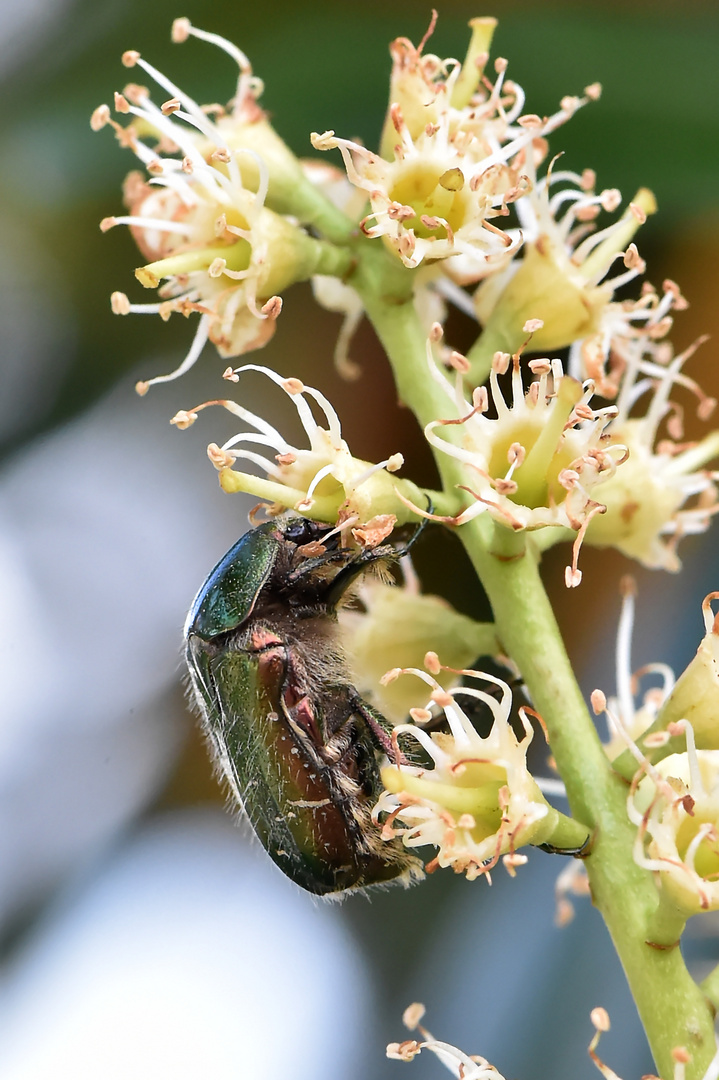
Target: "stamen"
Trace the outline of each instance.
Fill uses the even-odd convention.
[[[250,62],[245,53],[231,42],[217,34],[198,29],[191,24],[189,19],[176,19],[173,24],[172,33],[172,40],[177,43],[181,43],[185,41],[188,35],[215,45],[229,55],[237,64],[243,73],[251,74],[252,70]]]
[[[105,232],[117,225],[139,226],[144,229],[152,229],[163,232],[174,233],[189,238],[199,235],[197,228],[187,223],[173,221],[171,220],[148,217],[137,215],[124,215],[122,216],[104,218],[100,224],[101,231]]]
[[[634,697],[632,691],[631,656],[631,644],[634,622],[636,586],[633,578],[628,575],[622,578],[622,605],[617,634],[615,656],[617,688],[620,714],[627,724],[634,713]]]
[[[192,344],[184,360],[176,370],[167,375],[155,377],[146,381],[139,381],[136,385],[136,391],[140,396],[144,396],[151,385],[175,380],[190,370],[199,357],[208,338],[210,321],[208,315],[201,315]]]
[[[299,505],[297,509],[307,510],[312,506],[314,492],[321,481],[327,476],[332,475],[335,463],[331,462],[318,470],[307,488],[306,496]]]
[[[282,473],[275,462],[261,455],[248,450],[240,450],[238,451],[232,451],[232,456],[237,460],[241,459],[249,461],[256,465],[270,476],[273,476],[280,480],[282,479]],[[225,450],[227,446],[223,446],[221,449]]]

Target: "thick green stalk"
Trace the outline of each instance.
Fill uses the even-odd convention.
[[[293,191],[289,204],[292,208],[290,212],[297,216],[303,224],[313,226],[329,241],[340,244],[347,243],[357,232],[357,224],[327,198],[316,185],[303,178]]]
[[[701,988],[713,1006],[715,1010],[719,1011],[719,965],[701,982]]]
[[[667,1080],[673,1078],[673,1048],[684,1045],[693,1057],[686,1074],[689,1079],[702,1076],[715,1052],[712,1011],[707,999],[689,975],[678,947],[658,947],[647,940],[650,921],[659,904],[652,876],[635,863],[632,852],[636,832],[626,814],[627,784],[611,770],[569,662],[536,562],[529,549],[509,557],[497,550],[488,513],[462,526],[459,533],[492,604],[500,642],[520,668],[534,703],[547,725],[553,754],[566,785],[572,813],[595,830],[591,853],[586,861],[594,902],[603,915],[623,965],[661,1075]],[[361,260],[352,282],[362,296],[368,314],[389,355],[401,398],[423,425],[446,414],[448,401],[428,374],[425,356],[425,335],[417,319],[411,299],[411,279],[398,265],[390,266],[386,252],[357,249]],[[452,488],[464,481],[460,465],[447,455],[436,455],[444,486]],[[457,428],[447,428],[447,438],[457,438]]]
[[[452,404],[430,376],[426,356],[427,336],[418,319],[413,300],[412,271],[408,271],[377,242],[362,239],[356,246],[357,266],[348,281],[361,296],[366,312],[391,360],[399,398],[415,415],[422,426],[433,420],[453,416]],[[437,464],[446,492],[452,492],[458,482],[453,463],[444,455],[437,455]],[[448,441],[459,441],[461,434],[457,427],[446,427],[443,432]]]
[[[673,1076],[672,1048],[684,1045],[693,1056],[687,1075],[701,1078],[714,1054],[713,1017],[705,997],[687,971],[679,948],[650,941],[651,921],[658,905],[657,891],[651,876],[635,864],[632,853],[636,830],[626,815],[627,785],[611,770],[576,682],[535,563],[528,554],[514,561],[501,561],[486,553],[482,536],[476,536],[471,522],[460,533],[492,603],[499,639],[520,668],[536,706],[547,725],[553,754],[566,785],[572,811],[596,830],[591,854],[586,861],[594,902],[603,915],[624,968],[660,1074],[668,1080]]]

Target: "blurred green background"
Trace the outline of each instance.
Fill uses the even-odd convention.
[[[181,15],[240,44],[267,87],[262,102],[285,139],[299,156],[310,153],[308,132],[330,128],[375,146],[385,112],[389,69],[388,42],[400,34],[418,42],[429,23],[430,8],[409,0],[343,2],[186,3],[181,10],[167,0],[68,0],[8,17],[0,61],[4,106],[0,120],[0,229],[2,244],[0,310],[6,329],[0,437],[9,462],[34,440],[83,412],[142,360],[152,376],[184,356],[192,330],[185,321],[112,316],[108,296],[118,288],[139,302],[146,298],[132,276],[138,257],[126,230],[100,234],[98,221],[121,208],[120,182],[136,160],[116,144],[109,129],[93,135],[89,126],[90,112],[128,79],[119,55],[134,47],[201,102],[226,101],[234,89],[233,63],[202,43],[170,44],[171,20]],[[680,349],[716,323],[719,144],[719,9],[715,3],[535,3],[507,2],[487,12],[455,0],[440,6],[438,28],[428,48],[441,56],[464,56],[467,18],[484,13],[501,17],[492,52],[509,58],[509,75],[526,89],[528,112],[550,113],[561,97],[599,79],[605,93],[553,136],[551,149],[566,151],[563,166],[596,168],[599,186],[617,186],[627,199],[642,184],[654,189],[660,209],[637,239],[656,285],[667,275],[679,281],[692,306],[676,326],[675,342]],[[331,365],[339,318],[315,308],[307,285],[289,291],[275,337],[258,360],[320,387],[337,407],[354,454],[374,460],[401,449],[410,476],[431,484],[432,464],[408,414],[395,407],[392,386],[370,327],[361,327],[351,353],[364,367],[363,379],[350,387],[340,382]],[[432,996],[422,937],[469,894],[481,921],[486,887],[439,875],[410,893],[392,892],[345,904],[341,911],[373,965],[378,1014],[384,1018],[368,1052],[374,1076],[394,1076],[405,1065],[382,1065],[383,1038],[401,1038],[400,1010],[420,992]],[[629,565],[618,557],[585,550],[583,589],[568,595],[561,586],[565,552],[547,557],[547,574],[578,665],[594,674],[611,642],[616,612],[616,581]],[[428,590],[442,592],[470,614],[484,615],[483,599],[466,571],[453,538],[439,537],[417,556]],[[146,810],[222,801],[198,737],[190,734],[170,780]],[[187,393],[215,397],[223,364],[207,350],[190,391],[182,382],[150,391],[164,397],[167,415],[196,403]],[[710,342],[690,369],[710,393],[719,396],[715,345]],[[208,441],[232,434],[231,422],[215,416],[212,423],[177,438],[194,439],[199,457]],[[467,1051],[484,1051],[466,1028],[448,1030],[447,1011],[441,1025],[428,1017],[438,1036],[465,1042]],[[126,406],[133,423],[141,423],[144,403],[128,391]],[[457,318],[453,341],[460,347],[471,342],[471,327]],[[715,572],[710,546],[703,546],[702,571],[708,582]],[[691,636],[680,643],[677,663],[686,662],[697,644]],[[179,673],[173,699],[179,723],[185,723]],[[554,1074],[550,1057],[522,1080]],[[605,616],[611,620],[600,649],[595,628]],[[413,1076],[436,1074],[438,1067],[416,1063]],[[649,594],[659,578],[642,573],[641,586]],[[206,484],[216,484],[209,465]]]

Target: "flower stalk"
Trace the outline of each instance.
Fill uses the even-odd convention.
[[[600,909],[623,965],[661,1076],[673,1077],[672,1048],[685,1045],[693,1056],[686,1075],[700,1078],[714,1056],[713,1014],[705,995],[690,976],[678,948],[658,949],[651,942],[650,928],[658,906],[657,892],[651,876],[637,866],[632,855],[635,831],[626,814],[626,786],[607,759],[569,661],[553,611],[540,578],[537,558],[528,550],[515,559],[498,558],[491,550],[492,530],[487,514],[464,524],[458,532],[491,603],[499,642],[520,668],[534,704],[546,724],[553,753],[575,817],[593,829],[590,853],[585,861],[595,905]],[[425,336],[408,301],[398,304],[393,272],[383,284],[384,262],[374,257],[368,267],[361,252],[354,278],[368,313],[389,355],[400,395],[424,426],[442,412],[443,403],[431,382],[423,377]],[[437,453],[437,464],[447,489],[463,483],[457,460]],[[447,438],[456,438],[451,428]]]

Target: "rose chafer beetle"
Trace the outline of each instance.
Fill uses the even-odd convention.
[[[422,863],[404,849],[399,839],[383,841],[370,813],[382,790],[378,766],[383,753],[392,753],[391,724],[362,700],[352,684],[338,641],[336,610],[349,586],[379,560],[398,557],[392,545],[354,552],[342,548],[336,529],[287,513],[246,533],[215,566],[194,600],[186,624],[186,655],[192,683],[218,767],[271,859],[297,884],[315,894],[326,895],[398,879],[406,883],[421,875]]]

